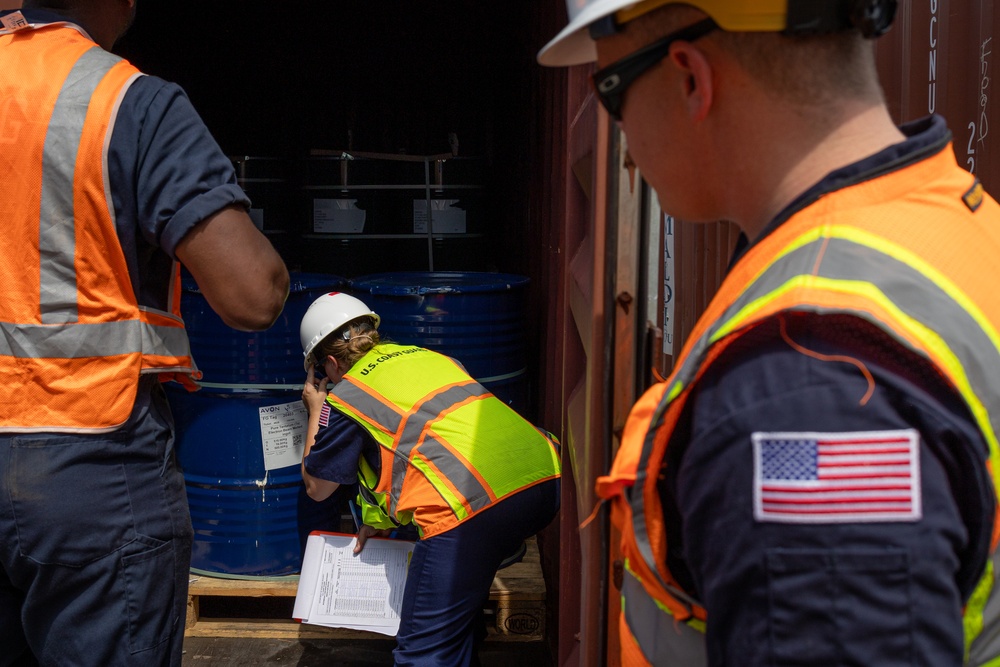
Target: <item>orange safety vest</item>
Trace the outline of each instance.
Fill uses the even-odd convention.
[[[142,74],[126,61],[100,48],[75,25],[55,22],[15,30],[0,28],[0,207],[5,225],[0,240],[0,280],[4,295],[0,305],[0,432],[94,432],[115,430],[129,418],[135,400],[140,373],[164,373],[176,379],[198,376],[180,315],[180,266],[174,262],[170,313],[138,305],[116,229],[107,173],[107,150],[118,107],[131,83]]]
[[[610,474],[597,480],[597,495],[612,500],[613,518],[622,531],[621,549],[626,560],[620,625],[622,658],[625,665],[705,665],[704,629],[707,612],[689,591],[683,590],[666,567],[667,540],[657,483],[676,426],[694,386],[725,349],[757,325],[786,313],[804,313],[816,317],[848,314],[883,329],[903,347],[927,360],[961,395],[989,447],[988,465],[997,491],[1000,466],[1000,295],[994,283],[1000,248],[1000,208],[971,175],[957,166],[950,144],[937,153],[911,165],[828,194],[798,212],[749,249],[731,271],[688,340],[668,380],[649,389],[632,409]],[[984,664],[1000,657],[1000,612],[996,608],[997,529],[985,572],[966,606],[964,620],[968,664]]]

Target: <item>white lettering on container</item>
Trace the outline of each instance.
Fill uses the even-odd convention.
[[[937,14],[938,4],[937,0],[930,0],[930,11],[931,15],[929,25],[929,68],[928,91],[928,113],[934,113],[936,108],[936,86],[937,80],[936,76],[937,52],[937,39],[938,21]]]
[[[988,90],[990,81],[989,72],[989,57],[991,53],[991,36],[981,44],[980,55],[980,71],[979,110],[978,129],[976,122],[969,122],[967,127],[969,131],[969,135],[967,147],[967,163],[970,173],[975,173],[976,163],[976,145],[984,143],[989,131],[988,115],[987,111],[989,99],[989,94]]]

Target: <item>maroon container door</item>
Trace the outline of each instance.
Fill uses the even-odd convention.
[[[998,65],[994,38],[997,26],[993,0],[920,0],[900,3],[897,18],[890,32],[878,40],[876,47],[877,63],[890,111],[897,122],[904,122],[935,113],[944,116],[953,134],[954,150],[959,164],[979,176],[987,190],[996,195],[1000,188],[1000,157],[995,146],[1000,128],[997,106],[1000,100],[993,100],[991,83]]]

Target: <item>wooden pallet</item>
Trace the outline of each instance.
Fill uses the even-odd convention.
[[[386,639],[383,634],[303,624],[291,619],[291,610],[298,584],[298,575],[264,580],[227,579],[193,574],[189,587],[185,636],[194,637],[250,637],[269,638]],[[498,572],[494,580],[488,605],[484,610],[491,640],[508,641],[538,641],[545,636],[545,589],[536,539],[530,538],[524,560]],[[232,613],[224,617],[213,615],[227,606],[240,609],[239,617]]]

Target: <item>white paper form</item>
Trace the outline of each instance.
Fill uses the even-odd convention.
[[[315,533],[310,535],[303,564],[294,614],[305,623],[369,631],[394,636],[398,630],[407,569],[414,542],[371,538],[360,555],[353,554],[355,536]]]
[[[308,414],[301,400],[283,404],[259,407],[260,428],[265,471],[301,464],[308,422]]]

